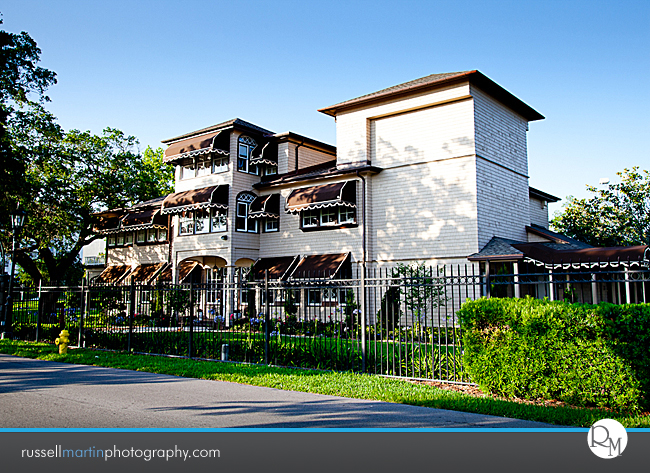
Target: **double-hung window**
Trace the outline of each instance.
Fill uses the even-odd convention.
[[[195,233],[197,234],[204,233],[208,233],[210,230],[210,209],[199,209],[194,212],[195,216]]]
[[[227,230],[227,210],[216,208],[210,209],[198,209],[194,211],[184,211],[179,216],[179,235],[183,235],[202,234],[212,232],[222,232]]]
[[[221,157],[223,158],[215,158],[213,161],[212,165],[213,167],[212,172],[215,173],[219,173],[228,171],[228,166],[229,158],[225,157]]]
[[[279,229],[279,219],[275,218],[265,218],[264,221],[264,232],[277,232]]]
[[[241,192],[237,198],[236,207],[236,214],[235,231],[242,232],[257,233],[257,219],[251,218],[249,217],[250,205],[255,198],[254,194],[247,192]]]
[[[194,233],[194,212],[190,211],[183,211],[179,217],[179,235],[186,235]]]
[[[257,147],[256,141],[247,136],[240,136],[238,140],[238,156],[237,167],[238,171],[257,175],[258,171],[257,166],[250,164],[250,158],[251,160],[253,150]]]
[[[211,226],[212,224],[211,231],[214,232],[222,232],[227,230],[227,213],[225,209],[213,208],[211,211]]]
[[[197,177],[210,175],[212,172],[212,165],[211,160],[207,159],[208,160],[201,160],[197,162],[197,170],[196,175]]]
[[[194,178],[196,175],[196,166],[194,162],[192,162],[185,165],[181,166],[181,179],[185,179]]]
[[[315,210],[309,209],[311,210],[306,210],[302,212],[302,227],[317,227],[319,224],[319,214],[320,214],[319,210]]]
[[[332,227],[338,227],[342,225],[352,225],[356,224],[356,209],[352,207],[341,206],[335,207],[328,207],[320,209],[309,209],[301,211],[301,228],[306,229],[312,229]]]

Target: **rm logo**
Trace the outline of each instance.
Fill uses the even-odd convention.
[[[592,452],[598,457],[606,459],[614,458],[621,455],[626,448],[628,437],[625,428],[617,421],[610,419],[602,419],[591,426],[588,435],[588,445]]]

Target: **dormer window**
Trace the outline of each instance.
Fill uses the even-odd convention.
[[[258,174],[258,170],[257,166],[250,163],[253,151],[257,146],[256,141],[247,136],[240,136],[238,140],[238,171],[256,175]]]

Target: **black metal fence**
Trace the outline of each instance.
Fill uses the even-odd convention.
[[[241,269],[230,271],[223,269],[206,284],[156,285],[100,285],[76,287],[17,287],[13,292],[12,330],[14,337],[26,340],[54,340],[63,328],[69,330],[71,344],[87,347],[222,360],[347,371],[361,371],[383,375],[453,382],[469,382],[463,366],[462,329],[455,314],[465,300],[481,297],[546,297],[574,302],[647,302],[650,297],[650,273],[644,268],[611,271],[560,270],[516,274],[503,271],[485,275],[476,264],[455,266],[390,269],[370,268],[363,277],[342,279],[321,278],[310,275],[285,281],[252,279],[254,273]]]

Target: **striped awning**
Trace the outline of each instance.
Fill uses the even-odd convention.
[[[267,142],[262,148],[259,154],[254,154],[250,160],[250,164],[255,165],[263,164],[272,165],[277,165],[278,155],[278,148],[277,143],[273,142]]]
[[[269,194],[271,195],[257,196],[254,201],[250,205],[249,218],[269,218],[278,219],[280,211],[279,200],[280,202],[280,194]]]
[[[230,129],[190,138],[173,143],[164,152],[163,162],[169,162],[181,159],[194,157],[211,153],[215,153],[226,156],[229,155],[229,145]]]
[[[335,183],[296,189],[287,197],[286,211],[290,213],[296,213],[304,210],[338,206],[356,207],[356,181],[347,181]]]
[[[208,187],[180,192],[168,195],[165,199],[162,204],[161,214],[175,214],[190,210],[195,210],[207,208],[218,208],[227,209],[228,205],[229,185],[217,185]]]
[[[107,234],[118,233],[122,231],[121,226],[121,221],[125,214],[124,210],[120,209],[118,210],[111,210],[95,214],[94,215],[98,218],[98,222],[94,225],[93,230],[95,233],[102,234]]]
[[[162,263],[148,264],[142,264],[136,267],[129,275],[126,279],[128,283],[145,284],[150,282],[163,267],[167,263],[161,262]]]
[[[95,279],[94,283],[105,284],[116,284],[128,274],[131,270],[131,266],[125,265],[111,265],[104,269],[104,271]]]
[[[122,220],[122,228],[126,231],[134,231],[146,229],[152,229],[156,228],[161,229],[166,229],[168,225],[168,217],[161,214],[160,209],[150,209],[145,211],[129,213]]]
[[[313,255],[305,256],[291,273],[291,279],[309,279],[334,278],[350,271],[342,271],[347,264],[349,270],[350,257],[350,253],[333,254]]]

